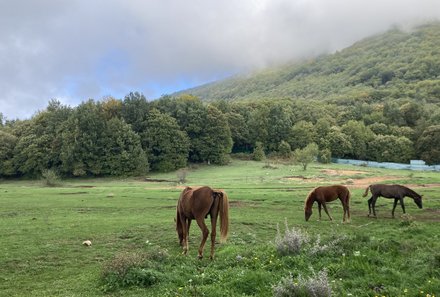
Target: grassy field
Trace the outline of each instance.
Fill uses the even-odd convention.
[[[177,240],[174,222],[176,202],[183,185],[177,185],[177,173],[151,174],[147,178],[111,179],[80,179],[64,180],[58,187],[45,187],[41,181],[0,181],[0,296],[272,296],[274,287],[284,278],[290,276],[297,282],[326,270],[334,296],[440,296],[440,174],[430,172],[402,171],[331,164],[312,164],[306,172],[298,166],[262,162],[234,161],[229,167],[199,166],[188,169],[186,185],[206,185],[225,189],[230,199],[230,235],[227,243],[217,245],[215,260],[197,259],[200,230],[194,222],[191,228],[189,256],[182,256]],[[303,207],[308,192],[316,186],[336,183],[348,185],[352,194],[350,223],[342,223],[342,207],[338,201],[330,203],[330,212],[335,220],[330,222],[323,211],[323,219],[318,221],[316,205],[310,222],[305,222]],[[410,198],[404,198],[408,215],[402,216],[400,205],[396,210],[396,219],[391,218],[392,200],[379,198],[376,208],[378,219],[368,218],[367,198],[361,197],[367,185],[378,182],[408,185],[424,196],[424,208],[419,210]],[[286,221],[289,227],[307,234],[309,239],[297,254],[281,255],[274,244],[278,226],[283,236]],[[82,245],[83,240],[92,240],[92,247]],[[209,256],[209,244],[204,253]]]

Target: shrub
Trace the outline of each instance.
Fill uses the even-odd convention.
[[[133,286],[146,287],[150,286],[160,281],[162,274],[155,269],[155,265],[150,260],[150,258],[159,260],[159,262],[163,261],[163,257],[167,258],[167,252],[163,253],[156,253],[151,256],[150,255],[134,253],[125,253],[115,256],[112,260],[105,264],[101,274],[101,279],[104,286],[104,291],[113,291],[121,288]]]
[[[52,187],[56,186],[60,184],[60,178],[56,171],[52,169],[47,169],[42,171],[42,177],[43,183],[47,186]]]
[[[178,183],[183,184],[187,182],[188,169],[186,168],[182,168],[177,171],[177,173]]]
[[[324,149],[319,152],[319,158],[318,156],[319,162],[326,164],[331,163],[331,150],[327,149]]]
[[[281,281],[276,285],[272,287],[274,297],[293,297],[300,296],[307,297],[311,296],[316,297],[327,297],[331,296],[332,292],[330,284],[328,279],[327,272],[324,270],[317,273],[317,275],[312,269],[312,276],[308,278],[304,278],[300,275],[295,283],[292,274],[287,277],[281,279]]]
[[[282,255],[295,254],[299,253],[303,245],[309,241],[309,237],[307,233],[295,228],[289,229],[287,222],[285,219],[285,233],[282,237],[279,229],[279,225],[277,225],[277,234],[275,240],[275,244],[277,252]]]
[[[320,235],[318,234],[315,242],[313,242],[311,246],[309,251],[311,255],[315,255],[332,252],[336,250],[341,250],[339,249],[335,249],[337,248],[339,243],[346,240],[348,238],[345,235],[339,236],[330,241],[326,243],[322,243],[321,240]]]
[[[261,161],[265,159],[266,158],[262,143],[260,142],[256,142],[256,145],[253,152],[253,160],[257,161]]]

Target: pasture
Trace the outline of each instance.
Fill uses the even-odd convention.
[[[148,178],[104,179],[64,179],[58,187],[45,187],[41,181],[0,181],[0,296],[272,296],[272,286],[277,285],[283,277],[307,277],[326,269],[334,296],[440,296],[440,173],[370,168],[331,164],[312,164],[306,172],[298,166],[286,164],[234,160],[229,166],[198,166],[188,169],[186,186],[206,185],[226,190],[230,201],[230,233],[227,243],[217,245],[215,259],[210,261],[206,250],[203,260],[196,259],[201,233],[196,223],[191,224],[188,256],[182,256],[175,229],[176,202],[184,185],[178,184],[176,172],[164,174],[150,174]],[[351,192],[351,223],[342,223],[343,210],[340,201],[328,203],[329,211],[334,220],[330,222],[326,215],[319,222],[316,204],[309,222],[304,220],[304,199],[315,186],[337,184],[347,185]],[[411,198],[404,198],[407,215],[402,216],[402,209],[397,205],[395,220],[391,218],[392,200],[379,198],[376,205],[377,218],[368,218],[367,197],[362,197],[367,185],[378,182],[404,184],[423,195],[423,209],[418,209]],[[307,233],[312,240],[298,254],[282,255],[277,252],[274,242],[277,234],[277,224],[282,235],[286,224]],[[136,268],[122,280],[117,279],[118,273],[126,272],[129,267]],[[91,240],[92,247],[81,245],[84,240]],[[309,253],[313,247],[323,252]]]

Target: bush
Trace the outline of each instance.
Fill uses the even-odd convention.
[[[177,173],[178,182],[179,184],[183,184],[187,182],[188,169],[186,168],[182,168],[178,170]]]
[[[125,253],[115,256],[112,260],[105,264],[101,276],[104,287],[104,291],[113,291],[122,288],[133,286],[148,287],[160,281],[163,275],[155,269],[155,264],[149,260],[154,260],[161,262],[168,257],[167,251],[163,252],[159,251],[151,255],[132,253],[133,254]]]
[[[294,279],[291,273],[288,277],[282,278],[280,282],[272,288],[274,297],[293,297],[300,296],[307,297],[311,296],[318,297],[327,297],[331,296],[332,292],[330,284],[328,280],[327,272],[324,270],[317,273],[317,275],[312,269],[312,276],[308,278],[304,278],[300,275],[295,283]]]
[[[298,254],[300,251],[302,246],[309,241],[309,237],[307,233],[302,231],[298,229],[293,228],[290,230],[287,224],[287,219],[285,222],[285,232],[284,236],[281,236],[279,228],[279,225],[277,225],[277,234],[275,240],[275,244],[277,252],[282,255],[294,254]]]
[[[337,245],[341,242],[346,241],[347,237],[346,235],[339,236],[330,241],[326,242],[328,243],[323,243],[322,244],[320,235],[318,234],[315,242],[312,243],[309,251],[311,255],[317,255],[326,253],[327,254],[331,252],[337,251],[342,249]]]
[[[261,161],[265,159],[266,158],[262,143],[260,142],[256,142],[256,145],[253,152],[253,160],[257,161]]]
[[[43,183],[47,186],[52,187],[56,186],[60,184],[60,178],[56,171],[52,169],[42,170],[42,177]]]
[[[319,152],[319,159],[318,157],[319,162],[326,164],[331,163],[331,150],[327,149],[324,149]]]

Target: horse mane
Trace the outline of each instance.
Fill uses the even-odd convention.
[[[411,189],[405,186],[403,186],[410,195],[413,195],[410,197],[415,198],[421,198],[421,194],[420,196],[418,193]]]
[[[313,205],[314,199],[313,195],[316,189],[317,188],[315,188],[311,190],[307,196],[305,200],[305,204],[304,209],[307,209],[307,207],[311,207]]]

